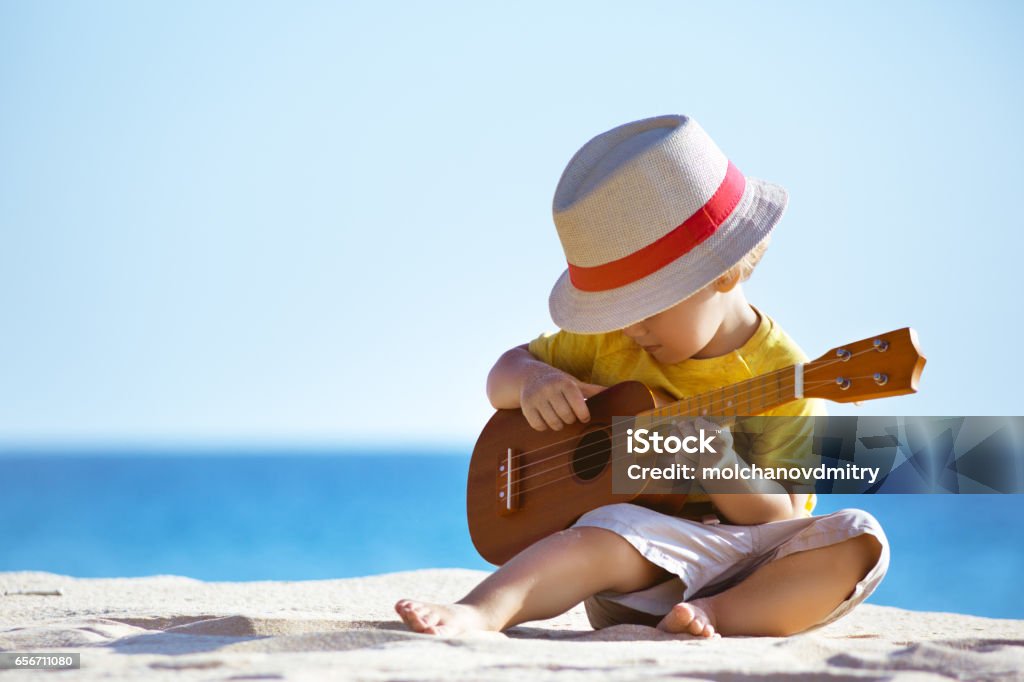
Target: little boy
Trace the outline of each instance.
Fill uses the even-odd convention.
[[[613,384],[630,379],[643,381],[662,401],[700,394],[809,359],[775,321],[746,301],[740,282],[750,276],[785,208],[788,194],[776,185],[742,175],[692,117],[668,115],[623,124],[592,139],[576,153],[561,176],[554,198],[554,219],[569,266],[550,293],[550,312],[561,330],[505,352],[488,375],[487,394],[494,408],[521,408],[530,425],[540,431],[590,419],[586,399]],[[501,630],[523,622],[554,617],[583,602],[593,628],[633,622],[700,637],[727,635],[788,635],[831,623],[865,599],[880,582],[890,561],[887,539],[875,518],[852,508],[815,518],[813,495],[788,492],[775,481],[747,481],[742,489],[689,496],[683,513],[675,517],[629,503],[609,504],[583,514],[571,527],[536,542],[504,564],[458,602],[440,605],[402,598],[394,607],[411,630],[447,636],[471,630]],[[798,446],[796,436],[765,437],[747,445],[743,460],[735,456],[740,444],[724,429],[722,457],[767,466],[782,464]],[[821,400],[798,400],[771,411],[769,415],[824,415]],[[679,421],[679,431],[687,434],[704,422]]]

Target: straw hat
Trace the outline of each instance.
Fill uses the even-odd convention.
[[[553,216],[568,264],[553,288],[548,302],[553,321],[564,330],[581,333],[597,333],[621,329],[679,303],[722,275],[770,233],[783,214],[789,197],[783,187],[743,175],[729,160],[694,119],[681,115],[664,115],[623,124],[591,139],[570,160],[557,186],[553,202]]]

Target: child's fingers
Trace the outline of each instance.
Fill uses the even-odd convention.
[[[693,422],[689,419],[685,418],[681,418],[673,422],[674,427],[681,437],[696,436],[697,432]]]
[[[607,387],[600,385],[583,382],[576,382],[581,391],[584,398],[588,398],[607,389]]]
[[[534,430],[543,431],[548,428],[544,419],[536,408],[523,406],[522,410],[523,414],[529,424]]]
[[[563,424],[571,424],[576,422],[577,416],[574,410],[565,394],[564,390],[552,399],[551,404],[558,417]]]
[[[716,434],[716,438],[721,442],[723,448],[731,448],[733,444],[733,439],[731,432],[727,426],[720,425],[713,421],[704,418],[698,417],[695,423],[697,427],[707,432]]]
[[[553,430],[561,430],[563,423],[552,407],[550,403],[545,402],[537,406],[539,412],[546,425]]]
[[[584,423],[589,421],[590,417],[589,410],[584,398],[584,394],[580,391],[564,390],[563,395],[575,418]]]
[[[713,421],[703,417],[697,417],[694,421],[694,426],[699,429],[712,430],[716,430],[721,428],[717,423]]]
[[[532,428],[541,432],[547,428],[559,430],[565,425],[574,423],[578,420],[584,422],[589,421],[591,415],[584,399],[608,389],[604,386],[582,382],[563,372],[559,371],[552,374],[542,375],[524,387],[521,398],[523,413]]]

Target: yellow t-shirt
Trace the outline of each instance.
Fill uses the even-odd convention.
[[[597,334],[580,334],[563,330],[543,333],[528,344],[529,351],[538,359],[571,374],[582,381],[608,386],[627,380],[638,380],[653,389],[657,388],[679,400],[809,360],[803,351],[771,317],[752,306],[760,317],[758,329],[742,346],[725,355],[702,359],[692,358],[676,364],[661,364],[620,330]],[[798,430],[780,424],[780,428],[766,431],[752,440],[741,433],[734,433],[734,447],[747,461],[762,467],[781,467],[804,462],[811,444],[812,420],[804,420]],[[796,400],[767,412],[763,416],[826,416],[824,401],[820,399]],[[816,503],[816,495],[810,494],[807,501],[806,512],[809,516]],[[705,494],[693,494],[687,501],[702,502],[709,499]]]

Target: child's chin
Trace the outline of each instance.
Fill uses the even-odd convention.
[[[677,357],[677,354],[670,351],[666,351],[663,346],[649,353],[654,359],[663,364],[674,364],[680,362],[686,358],[681,358]]]

